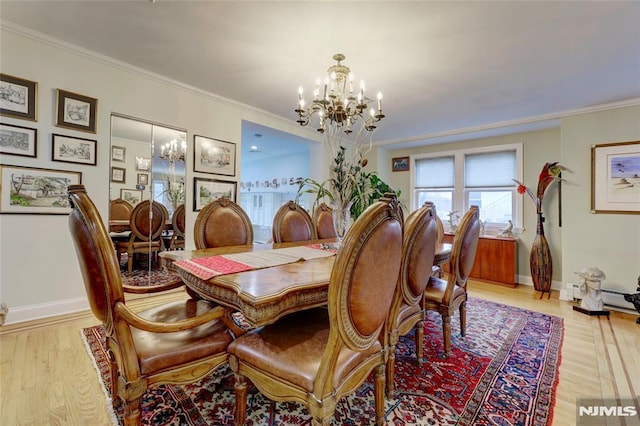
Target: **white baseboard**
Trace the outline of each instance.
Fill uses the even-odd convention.
[[[49,317],[72,313],[86,310],[90,308],[88,301],[86,297],[66,300],[14,308],[9,307],[9,311],[6,318],[5,325],[41,319]]]
[[[531,276],[523,275],[517,275],[517,280],[518,284],[533,286],[533,282]],[[564,287],[563,286],[562,282],[552,280],[551,287],[552,290],[560,290]]]

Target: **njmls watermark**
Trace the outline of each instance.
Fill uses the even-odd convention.
[[[600,426],[609,423],[604,420],[609,419],[617,418],[622,421],[620,424],[631,425],[640,425],[640,398],[633,399],[625,398],[621,399],[577,399],[576,426]]]

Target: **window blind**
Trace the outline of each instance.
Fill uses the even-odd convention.
[[[511,150],[472,154],[466,154],[464,164],[465,187],[470,188],[495,187],[509,187],[515,185],[512,179],[516,178],[516,154],[515,150]]]
[[[455,180],[454,156],[446,156],[444,157],[424,158],[416,161],[415,182],[415,187],[432,188],[453,188]]]

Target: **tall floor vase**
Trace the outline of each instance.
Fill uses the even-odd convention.
[[[538,213],[537,224],[537,229],[536,236],[532,245],[530,257],[530,266],[532,279],[535,290],[540,292],[540,300],[544,293],[548,293],[548,298],[550,298],[550,294],[552,275],[552,258],[548,242],[544,234],[544,218],[542,213]]]

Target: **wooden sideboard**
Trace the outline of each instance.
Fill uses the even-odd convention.
[[[517,239],[513,238],[480,235],[479,242],[474,265],[470,274],[471,278],[513,288],[517,285],[516,278],[517,252]],[[453,239],[453,234],[445,233],[443,242],[452,243]],[[445,264],[444,271],[448,273],[448,265]]]

